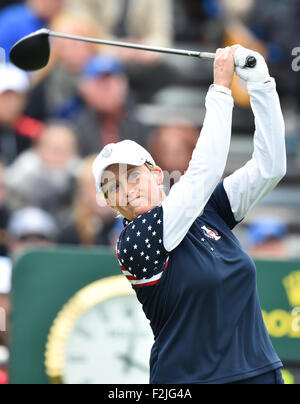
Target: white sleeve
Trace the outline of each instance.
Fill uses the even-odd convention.
[[[168,197],[164,200],[162,204],[164,215],[164,246],[167,251],[171,251],[177,247],[185,237],[191,226],[196,219],[201,214],[222,176],[224,172],[227,160],[230,144],[232,124],[233,98],[229,95],[217,91],[211,88],[206,97],[206,115],[201,133],[194,151],[187,171],[181,178],[179,182],[172,187]]]
[[[254,152],[252,158],[246,165],[229,176],[224,181],[224,187],[228,197],[235,219],[239,222],[244,218],[251,208],[269,193],[276,186],[286,173],[285,127],[278,95],[276,91],[276,84],[273,78],[271,82],[266,84],[248,84],[248,88],[251,100],[251,104],[255,119],[256,132],[254,138]]]

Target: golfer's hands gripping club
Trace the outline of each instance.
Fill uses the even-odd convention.
[[[234,55],[235,62],[236,68],[236,73],[240,78],[248,83],[266,83],[271,80],[268,67],[264,58],[260,53],[247,49],[239,45]],[[246,60],[250,56],[255,57],[257,62],[255,67],[251,68],[245,67],[244,68]]]
[[[214,84],[223,86],[231,89],[232,84],[234,76],[235,68],[235,61],[234,56],[240,45],[235,45],[231,47],[227,47],[223,49],[218,49],[216,53],[214,64]]]

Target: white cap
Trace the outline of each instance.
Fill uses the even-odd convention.
[[[11,64],[0,63],[0,95],[6,91],[14,91],[18,93],[24,93],[28,91],[30,86],[28,75],[23,71],[17,68]]]
[[[6,365],[8,361],[10,356],[8,348],[4,346],[0,346],[0,365]]]
[[[11,289],[12,266],[12,262],[10,258],[4,257],[0,257],[0,294],[6,294],[10,293]],[[1,357],[1,351],[0,353],[0,359]],[[1,358],[0,360],[0,365],[1,363]]]
[[[126,164],[136,166],[142,166],[147,162],[155,166],[155,162],[149,152],[137,143],[133,141],[129,140],[125,140],[118,143],[114,143],[106,145],[97,157],[94,162],[93,167],[93,173],[95,178],[97,191],[100,192],[101,190],[101,179],[104,172],[106,168],[114,164]]]
[[[39,235],[43,236],[48,239],[54,238],[56,231],[56,225],[54,220],[50,214],[41,209],[34,207],[27,207],[22,209],[15,212],[10,219],[7,230],[9,235],[10,236],[15,239],[19,239],[25,236],[35,235]]]

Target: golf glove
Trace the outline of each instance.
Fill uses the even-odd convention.
[[[264,83],[270,80],[270,76],[269,72],[268,67],[263,56],[259,53],[245,48],[241,46],[235,53],[234,58],[235,58],[236,72],[239,77],[243,80],[249,83]],[[248,56],[254,56],[257,60],[257,65],[253,68],[245,68],[246,60]]]

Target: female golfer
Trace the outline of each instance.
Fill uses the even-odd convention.
[[[229,383],[262,384],[282,384],[281,370],[282,363],[275,353],[263,321],[257,290],[255,265],[231,231],[245,216],[252,207],[275,187],[286,173],[286,158],[284,134],[284,124],[274,79],[270,77],[264,58],[258,54],[238,46],[218,50],[214,66],[214,85],[209,89],[206,100],[206,115],[202,131],[187,171],[171,189],[167,198],[161,186],[164,176],[148,152],[134,142],[128,141],[107,145],[96,159],[93,168],[98,191],[102,191],[109,205],[124,217],[124,227],[117,244],[117,256],[124,274],[132,285],[147,317],[150,321],[155,339],[151,354],[150,367],[150,384],[225,384]],[[256,124],[253,158],[244,166],[220,183],[226,165],[231,135],[233,101],[230,90],[236,64],[236,73],[247,82]],[[256,56],[258,63],[254,69],[245,68],[245,58],[250,54]]]

